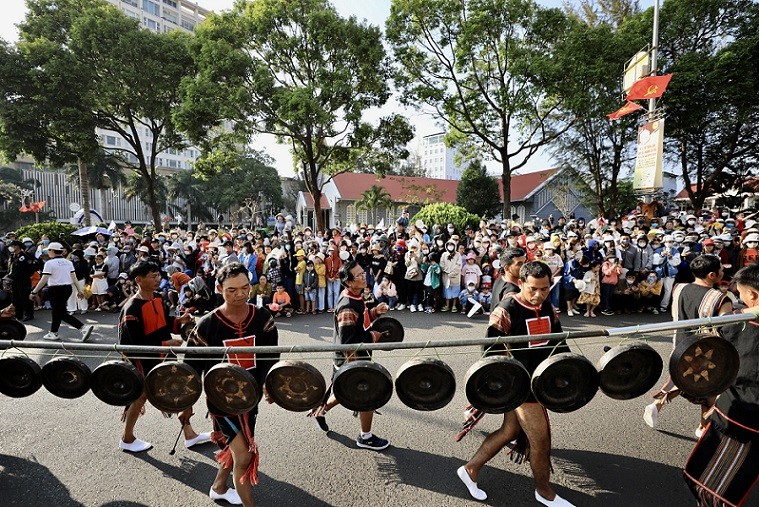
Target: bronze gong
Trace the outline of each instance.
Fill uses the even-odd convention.
[[[392,398],[393,382],[390,373],[380,364],[368,361],[359,360],[344,364],[336,372],[333,379],[333,392],[337,400],[344,406],[350,410],[361,412],[375,411],[385,405]]]
[[[612,399],[623,400],[633,399],[646,393],[654,387],[660,378],[663,368],[663,361],[660,355],[648,344],[641,342],[634,342],[610,348],[600,359],[597,365],[597,369],[599,373],[599,388]]]
[[[421,358],[409,361],[402,365],[396,376],[395,385],[396,392],[399,398],[404,404],[413,409],[423,411],[432,411],[445,407],[454,397],[456,385],[455,376],[451,368],[443,361],[433,358]]]
[[[529,374],[520,361],[513,358],[501,355],[487,357],[476,362],[467,371],[465,383],[466,396],[472,406],[486,413],[501,414],[514,410],[526,401],[530,393],[530,378]]]
[[[96,397],[107,404],[115,406],[126,406],[139,399],[143,392],[144,377],[135,366],[128,362],[117,360],[111,360],[103,363],[93,370],[91,378],[91,390]]]
[[[402,342],[404,338],[404,329],[401,323],[393,318],[384,316],[374,321],[369,329],[381,332],[378,342],[383,343]]]
[[[27,356],[7,356],[0,359],[0,393],[10,397],[19,398],[30,396],[40,389],[42,385],[40,376],[41,370],[39,365]]]
[[[0,319],[0,340],[24,340],[27,333],[26,328],[23,323],[15,319],[9,319]]]
[[[582,355],[570,352],[555,354],[541,362],[532,375],[532,391],[537,401],[541,403],[545,408],[554,412],[563,413],[575,411],[589,403],[595,395],[599,386],[599,375],[594,365]]]
[[[42,367],[41,374],[42,383],[49,392],[58,397],[66,399],[73,399],[81,397],[90,390],[90,382],[92,374],[91,370],[85,363],[78,359],[73,357],[58,357],[50,360]]]
[[[694,398],[706,398],[716,396],[725,391],[736,379],[740,365],[738,352],[730,342],[715,334],[688,335],[677,345],[670,356],[669,365],[670,375],[673,382],[680,390]]]
[[[298,412],[308,411],[320,405],[326,391],[326,384],[323,376],[315,367],[305,362],[292,360],[282,360],[273,365],[266,378],[265,384],[267,392],[276,404],[287,410]]]
[[[193,367],[185,363],[174,361],[168,361],[159,364],[152,368],[145,378],[145,389],[148,401],[159,410],[169,413],[179,413],[193,406],[199,400],[202,390],[202,383],[199,375]]]
[[[261,398],[261,390],[255,377],[247,370],[238,365],[230,363],[220,363],[209,369],[204,378],[203,386],[209,402],[224,413],[231,415],[240,415],[248,412],[257,406]]]

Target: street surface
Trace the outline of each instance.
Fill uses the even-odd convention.
[[[485,503],[471,499],[455,472],[475,451],[487,433],[499,427],[503,417],[489,414],[461,443],[453,440],[461,425],[466,402],[463,386],[466,370],[480,357],[479,347],[428,349],[419,354],[438,356],[454,369],[459,387],[451,404],[435,412],[414,412],[394,397],[375,419],[374,432],[391,441],[391,448],[379,453],[355,448],[358,424],[348,410],[338,407],[326,417],[333,431],[325,436],[305,414],[288,412],[278,406],[262,404],[255,436],[261,450],[260,483],[254,490],[257,506],[475,506],[536,506],[529,464],[514,465],[503,451],[483,469],[478,483],[490,496]],[[73,401],[54,397],[43,388],[31,397],[16,400],[0,395],[0,507],[23,506],[191,507],[213,505],[207,494],[217,468],[212,456],[217,447],[209,443],[188,451],[181,442],[175,455],[168,455],[180,426],[175,418],[166,419],[151,405],[135,427],[137,436],[154,444],[152,450],[135,456],[120,451],[117,446],[122,431],[121,408],[105,405],[90,393]],[[699,409],[679,398],[660,414],[658,430],[649,429],[642,420],[643,407],[650,401],[648,395],[627,402],[613,400],[599,392],[588,406],[569,414],[551,414],[554,480],[557,492],[578,506],[694,506],[694,501],[682,479],[681,468],[694,445]],[[435,340],[484,336],[487,318],[482,315],[471,320],[462,315],[410,313],[390,312],[405,325],[406,340]],[[281,345],[332,342],[332,314],[278,320]],[[561,316],[565,331],[667,321],[669,316],[640,315],[590,318]],[[117,315],[91,312],[82,318],[96,326],[92,342],[115,343]],[[596,362],[603,353],[603,345],[618,342],[596,338],[570,342],[570,348]],[[377,352],[375,358],[393,374],[418,351]],[[328,354],[311,354],[307,357],[283,354],[282,358],[304,359],[319,368],[327,379],[332,370]],[[39,340],[49,326],[50,311],[39,311],[26,339]],[[649,341],[666,359],[671,346],[671,333],[649,336]],[[210,431],[203,398],[195,407],[194,427],[198,431]],[[105,357],[87,353],[79,355],[94,369]],[[51,355],[27,351],[31,357],[43,365]],[[60,335],[64,341],[78,333],[63,324]],[[746,505],[759,505],[757,490]]]

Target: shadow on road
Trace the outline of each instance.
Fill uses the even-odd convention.
[[[71,498],[67,489],[49,469],[30,459],[26,459],[0,454],[0,502],[5,506],[52,505],[63,507],[84,507],[83,505]]]
[[[281,481],[276,480],[266,475],[259,472],[259,486],[254,488],[255,501],[257,505],[312,507],[330,507],[330,504],[291,484]]]
[[[114,502],[109,502],[101,505],[100,507],[150,507],[146,504],[129,501],[112,501]]]
[[[652,505],[692,505],[694,501],[687,488],[684,481],[675,482],[672,478],[681,478],[681,470],[675,467],[642,459],[605,453],[572,449],[554,449],[551,454],[554,459],[554,466],[562,471],[566,480],[576,489],[586,491],[592,495],[592,500],[581,505],[623,505],[627,507],[648,507]],[[666,495],[662,496],[663,490],[659,487],[666,484]]]
[[[681,434],[665,430],[659,429],[655,430],[657,431],[668,436],[670,436],[684,441],[688,441],[692,442],[695,447],[696,440],[697,441],[695,437],[690,437],[682,435]]]
[[[217,467],[209,463],[198,461],[196,457],[192,456],[184,457],[179,458],[179,466],[155,458],[146,453],[140,453],[135,455],[135,459],[140,459],[153,466],[157,469],[162,472],[165,477],[169,477],[202,493],[207,494],[210,486],[216,476],[217,471]]]

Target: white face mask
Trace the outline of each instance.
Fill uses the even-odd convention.
[[[453,250],[454,252],[455,248],[453,245],[448,245],[447,248],[447,250],[452,252]]]

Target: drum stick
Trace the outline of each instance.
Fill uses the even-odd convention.
[[[183,431],[184,427],[184,423],[183,423],[178,434],[173,447],[168,454],[172,456],[175,454],[178,443]]]

